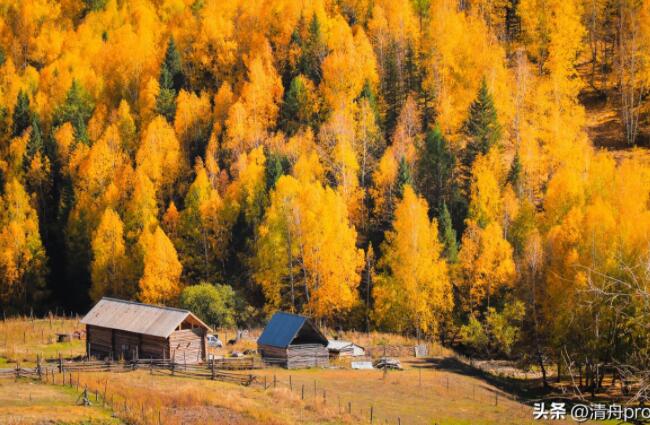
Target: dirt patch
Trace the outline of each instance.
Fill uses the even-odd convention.
[[[174,419],[184,424],[200,424],[211,423],[215,424],[250,425],[257,424],[257,422],[237,412],[225,408],[214,406],[196,406],[192,407],[182,407],[170,409],[166,414],[166,417]]]

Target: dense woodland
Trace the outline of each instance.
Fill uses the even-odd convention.
[[[640,160],[643,147],[622,158],[594,146],[585,129],[587,114],[579,96],[588,89],[615,100],[623,145],[644,144],[650,82],[650,0],[416,0],[399,2],[388,0],[0,0],[0,298],[3,311],[43,311],[58,306],[82,312],[103,295],[174,305],[190,298],[199,304],[209,294],[232,311],[212,321],[255,323],[278,309],[305,313],[334,326],[407,332],[441,339],[489,356],[523,356],[532,362],[570,356],[588,364],[617,361],[645,365],[649,355],[650,215],[650,165]]]

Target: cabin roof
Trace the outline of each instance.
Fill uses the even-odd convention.
[[[189,318],[199,326],[211,331],[209,327],[190,311],[181,309],[139,303],[135,302],[104,297],[84,316],[80,323],[88,325],[101,327],[166,338],[182,323]]]
[[[289,313],[279,312],[274,314],[262,333],[257,342],[259,344],[282,348],[286,348],[294,343],[294,339],[298,345],[302,340],[305,343],[319,343],[326,347],[328,342],[325,337],[312,321],[306,317]]]

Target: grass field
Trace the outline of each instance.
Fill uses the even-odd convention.
[[[371,411],[374,424],[452,425],[477,424],[538,424],[543,422],[533,421],[530,403],[519,403],[507,392],[512,389],[457,361],[452,351],[433,344],[431,358],[421,359],[402,357],[404,371],[383,372],[378,370],[360,371],[351,370],[347,361],[333,362],[339,367],[334,369],[288,370],[273,368],[243,372],[257,375],[256,383],[249,387],[221,382],[169,376],[143,370],[127,373],[81,373],[74,376],[81,389],[87,386],[97,404],[107,408],[77,406],[78,389],[62,386],[61,375],[55,375],[55,383],[43,384],[9,380],[0,381],[0,424],[37,423],[67,423],[71,424],[120,423],[110,417],[111,411],[125,423],[167,425],[219,423],[239,425],[244,424],[345,424],[370,423]],[[0,368],[13,366],[18,362],[24,367],[35,361],[38,354],[43,358],[74,357],[84,354],[84,339],[61,344],[54,342],[57,333],[69,333],[82,328],[75,319],[10,319],[0,324]],[[412,345],[414,341],[398,335],[347,333],[340,336],[366,346],[389,345]],[[249,338],[215,351],[216,355],[255,347],[255,332]],[[223,330],[220,335],[224,340],[228,334]]]
[[[78,394],[72,389],[43,384],[22,380],[17,382],[0,380],[0,424],[13,425],[53,423],[60,424],[103,424],[107,425],[123,423],[118,419],[112,418],[110,411],[96,406],[86,407],[77,405]]]
[[[8,363],[30,364],[35,362],[39,354],[42,359],[52,359],[57,358],[59,354],[67,358],[85,354],[85,340],[81,339],[73,339],[69,342],[57,343],[57,333],[71,333],[75,331],[84,330],[84,326],[79,324],[77,319],[54,317],[44,319],[12,318],[0,322],[0,365],[3,360]]]

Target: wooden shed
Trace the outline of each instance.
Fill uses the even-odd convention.
[[[362,347],[354,343],[349,341],[337,340],[329,340],[327,348],[331,357],[360,357],[365,355],[365,349]]]
[[[86,327],[87,355],[102,359],[106,358],[119,359],[171,359],[179,363],[198,363],[206,359],[207,335],[211,330],[205,323],[188,310],[157,306],[104,297],[99,301],[81,321]]]
[[[263,359],[267,363],[277,364],[290,369],[308,367],[320,367],[329,365],[328,340],[311,320],[303,316],[280,312],[275,314],[267,325],[257,342],[259,351]]]

